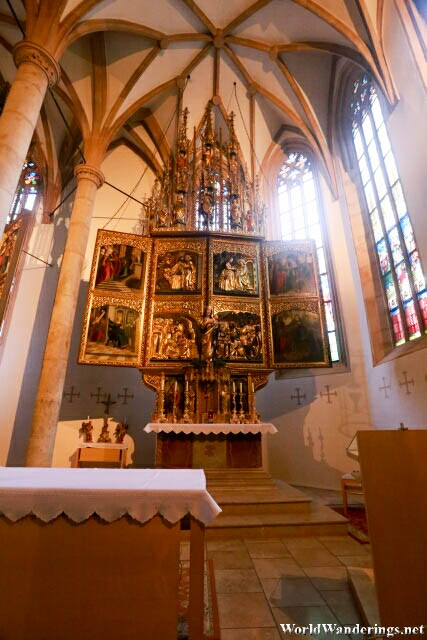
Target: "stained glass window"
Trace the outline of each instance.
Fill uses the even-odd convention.
[[[382,279],[385,290],[394,340],[396,346],[417,338],[427,331],[427,295],[424,275],[417,248],[400,180],[377,93],[369,77],[365,74],[354,83],[352,99],[350,103],[353,141],[366,203],[368,211]]]
[[[280,227],[283,240],[306,239],[314,239],[316,244],[319,272],[332,362],[338,362],[341,358],[341,352],[337,332],[337,314],[330,284],[331,283],[321,218],[315,178],[309,159],[302,153],[290,153],[287,159],[281,168],[278,177],[278,194]]]
[[[30,159],[24,163],[22,172],[9,214],[7,221],[8,223],[16,219],[23,210],[32,211],[34,207],[37,195],[40,188],[40,172],[38,167],[34,161]]]

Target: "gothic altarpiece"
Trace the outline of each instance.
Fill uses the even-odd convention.
[[[152,423],[193,424],[256,424],[261,420],[255,406],[255,392],[267,384],[269,374],[275,369],[330,366],[330,362],[317,271],[316,251],[313,241],[267,242],[263,239],[265,211],[260,199],[257,185],[251,184],[241,160],[240,148],[234,130],[233,114],[229,116],[227,142],[215,135],[210,102],[205,115],[200,141],[187,138],[187,109],[183,112],[175,151],[147,202],[144,235],[137,235],[99,230],[96,243],[79,358],[79,363],[138,367],[141,371],[143,382],[158,394]],[[157,464],[164,456],[169,434],[158,433]],[[180,460],[171,466],[192,466],[188,447]],[[259,461],[253,465],[243,456],[237,466],[259,466]]]

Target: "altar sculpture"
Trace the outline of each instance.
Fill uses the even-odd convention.
[[[261,201],[259,181],[249,179],[235,131],[233,112],[228,116],[226,133],[213,124],[213,104],[209,101],[200,131],[189,138],[187,133],[188,109],[182,112],[176,145],[145,204],[142,235],[98,230],[79,358],[80,363],[138,367],[145,384],[156,392],[156,404],[151,421],[158,424],[260,424],[260,417],[255,405],[255,392],[267,384],[269,374],[276,369],[331,366],[317,266],[315,241],[269,242],[264,240],[265,208]]]

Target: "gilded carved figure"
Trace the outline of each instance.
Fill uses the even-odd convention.
[[[223,252],[220,254],[214,254],[213,258],[214,274],[214,293],[220,294],[225,293],[239,295],[257,295],[258,287],[256,269],[257,271],[256,259],[251,257],[245,257],[242,253]]]
[[[206,190],[201,193],[200,198],[199,213],[201,218],[203,222],[204,227],[206,228],[212,223],[213,217],[213,195],[210,191]]]
[[[200,324],[200,343],[201,359],[207,361],[212,361],[215,355],[215,348],[216,336],[218,325],[217,316],[213,313],[213,309],[211,306],[207,306],[204,311],[202,320]]]
[[[228,312],[220,312],[219,316],[216,351],[216,357],[223,360],[254,361],[262,361],[263,357],[262,350],[262,337],[260,317],[256,314],[230,311]]]
[[[191,320],[183,316],[170,314],[170,316],[161,316],[155,317],[153,321],[151,347],[151,359],[160,360],[186,360],[197,357],[197,351],[195,331]]]
[[[173,225],[181,225],[186,226],[186,208],[184,198],[185,194],[181,192],[177,192],[175,199],[175,202],[173,208],[173,222],[172,220]]]
[[[157,264],[155,289],[157,293],[195,292],[198,290],[198,274],[199,262],[198,255],[193,252],[181,251],[175,251],[159,255]]]
[[[242,218],[242,212],[238,196],[233,195],[231,203],[230,212],[230,221],[232,229],[241,228],[243,223]]]

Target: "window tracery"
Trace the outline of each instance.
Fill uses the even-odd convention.
[[[338,336],[336,304],[332,291],[330,269],[328,262],[327,250],[321,217],[318,190],[311,162],[307,156],[298,152],[291,152],[280,169],[277,179],[277,188],[279,207],[279,216],[281,236],[283,240],[314,239],[316,245],[319,273],[322,289],[322,296],[326,319],[328,336],[332,362],[339,362],[342,358],[342,349]]]

